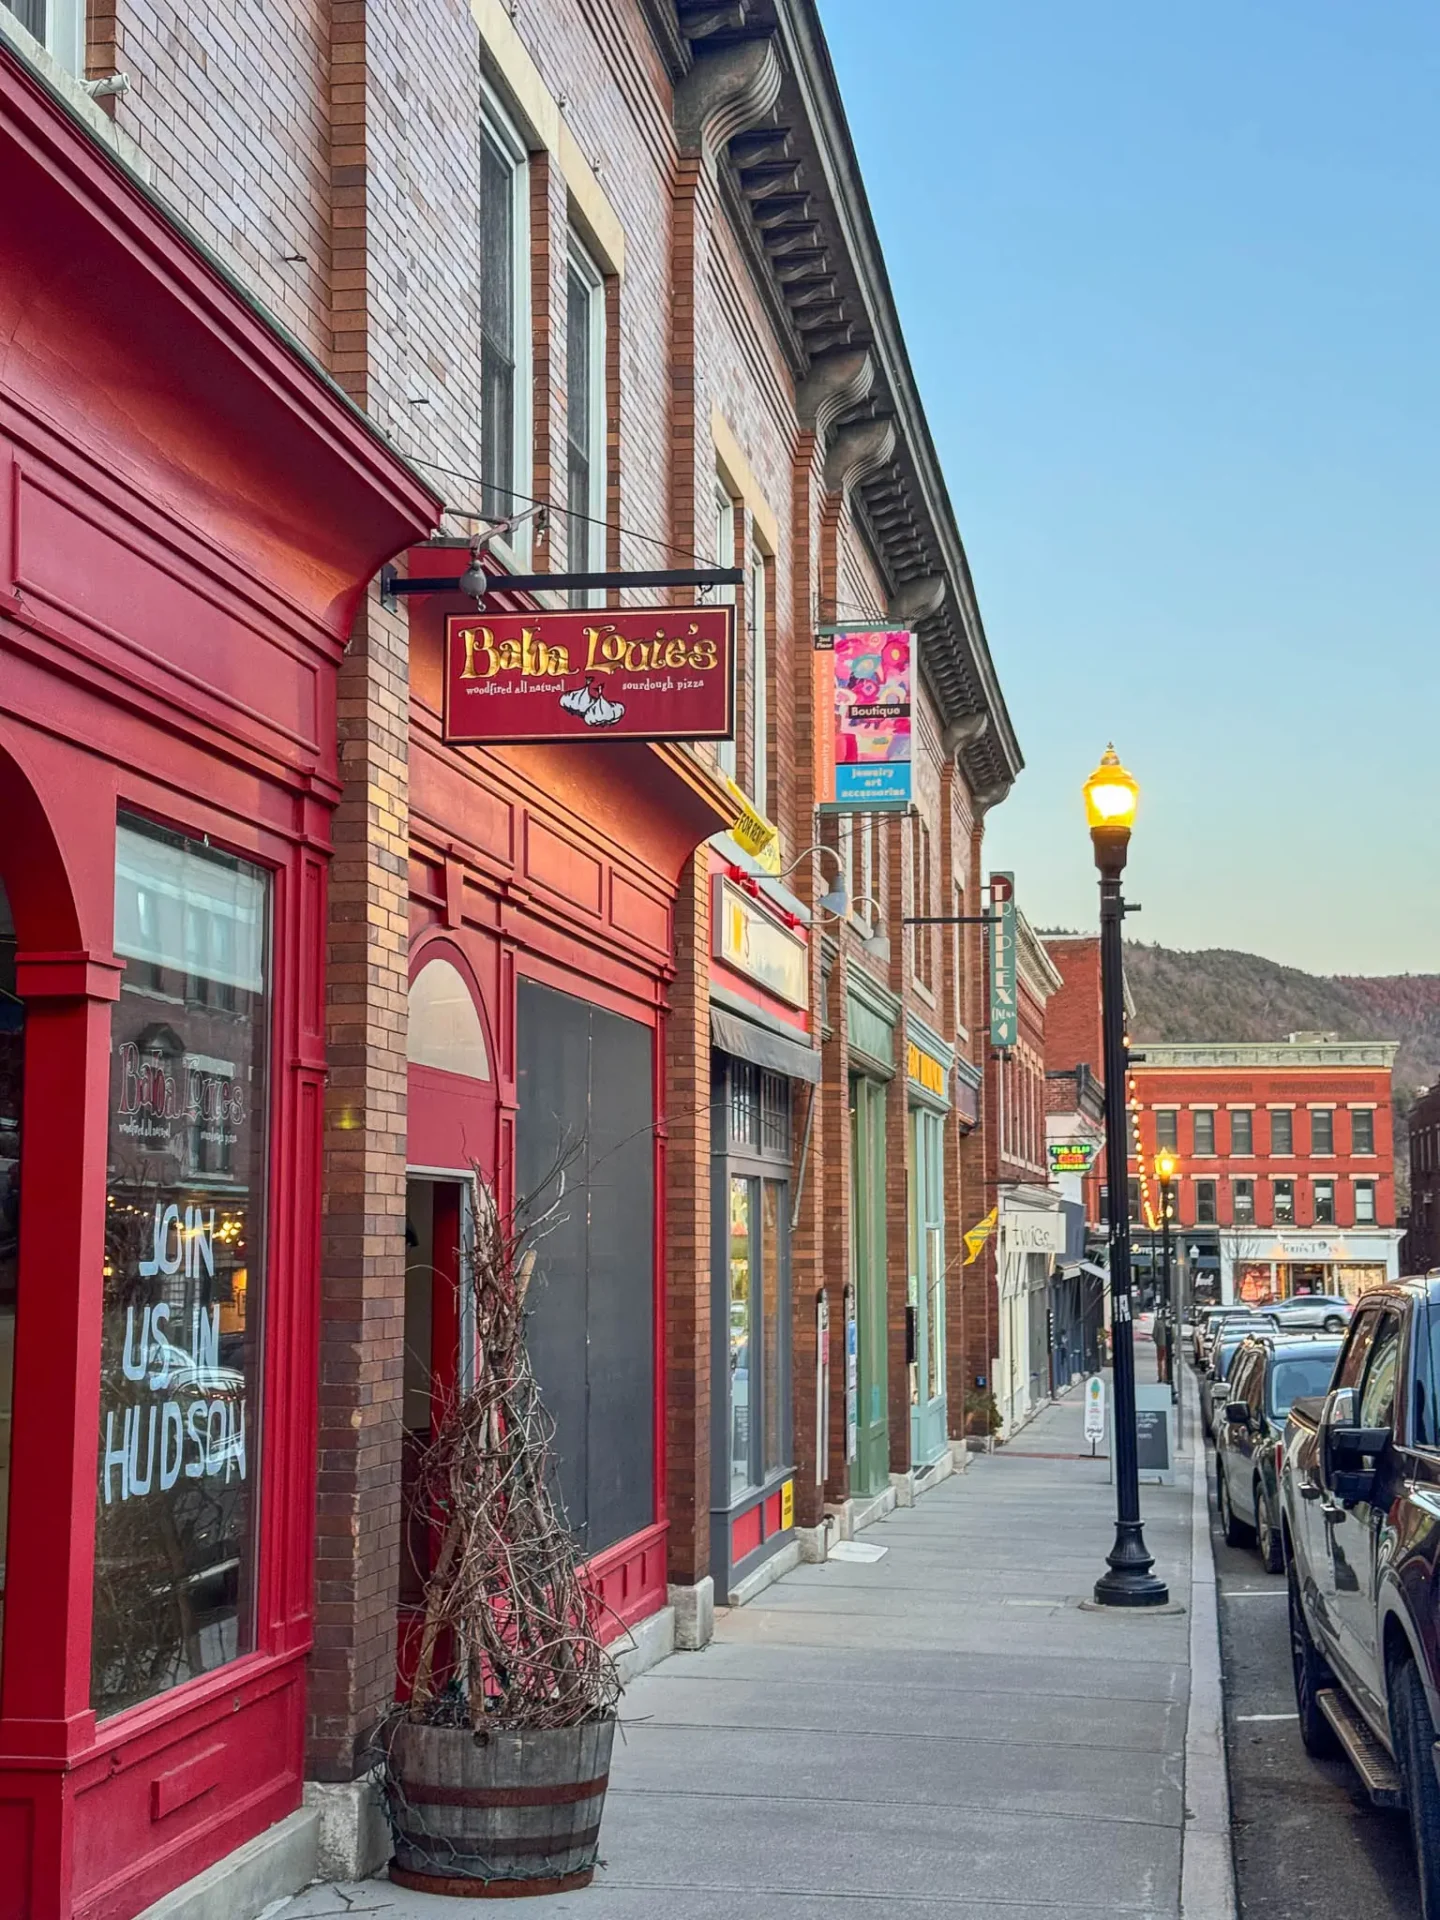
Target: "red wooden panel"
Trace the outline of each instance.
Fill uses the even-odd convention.
[[[226,1746],[217,1741],[178,1765],[167,1768],[153,1777],[151,1783],[151,1816],[157,1823],[212,1790],[221,1781],[226,1755]]]
[[[31,1920],[31,1870],[32,1808],[29,1802],[0,1801],[0,1920]]]
[[[732,1520],[731,1559],[733,1565],[737,1564],[762,1543],[762,1508],[757,1504]]]
[[[209,1710],[112,1749],[103,1768],[88,1769],[75,1786],[73,1885],[77,1916],[131,1915],[229,1850],[244,1835],[256,1832],[300,1803],[303,1668],[293,1666],[280,1685],[249,1697],[240,1685],[216,1699]]]
[[[113,516],[61,497],[61,485],[17,468],[15,581],[17,586],[88,629],[74,643],[94,658],[97,673],[107,676],[128,670],[145,677],[183,703],[207,713],[219,704],[242,734],[256,742],[273,727],[290,751],[308,759],[319,754],[317,667],[239,615],[238,604],[199,589],[180,572],[179,558]]]
[[[598,917],[601,913],[604,869],[600,860],[586,853],[531,815],[527,816],[525,831],[525,871],[528,878],[573,902],[587,913]]]
[[[618,1543],[588,1562],[583,1577],[596,1599],[598,1632],[602,1641],[611,1642],[621,1637],[627,1628],[665,1606],[667,1597],[666,1564],[667,1525],[660,1523]]]
[[[782,1522],[782,1497],[778,1492],[767,1499],[764,1505],[764,1535],[768,1539],[781,1530]]]
[[[617,872],[612,875],[611,898],[611,921],[618,930],[663,952],[668,952],[670,941],[670,910],[667,902],[641,890]]]

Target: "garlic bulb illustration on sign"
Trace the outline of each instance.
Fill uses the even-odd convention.
[[[625,709],[622,703],[608,700],[601,694],[591,699],[584,716],[586,725],[599,728],[616,724],[624,715]]]
[[[583,685],[560,696],[560,706],[567,711],[581,715],[585,714],[597,696],[598,690],[596,681],[591,677],[586,680]]]

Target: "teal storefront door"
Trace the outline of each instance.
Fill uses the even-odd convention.
[[[914,1465],[928,1464],[942,1456],[948,1442],[945,1381],[945,1285],[943,1167],[944,1127],[942,1115],[921,1107],[910,1108],[908,1301],[914,1329],[914,1356],[910,1368],[911,1460]]]
[[[858,1342],[858,1384],[855,1443],[850,1479],[852,1493],[867,1497],[889,1485],[889,1443],[885,1235],[885,1084],[863,1075],[854,1075],[850,1080],[852,1143],[851,1214],[851,1283]]]

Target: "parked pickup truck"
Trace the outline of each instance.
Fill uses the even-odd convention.
[[[1440,1920],[1440,1776],[1437,1772],[1436,1728],[1440,1721],[1440,1375],[1440,1277],[1439,1273],[1375,1289],[1360,1298],[1326,1395],[1295,1400],[1287,1423],[1281,1472],[1282,1534],[1289,1589],[1292,1658],[1301,1737],[1312,1754],[1346,1752],[1376,1804],[1408,1807],[1426,1920]]]

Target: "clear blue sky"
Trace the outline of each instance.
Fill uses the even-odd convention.
[[[1035,924],[1093,924],[1094,878],[1077,789],[1110,737],[1144,786],[1129,888],[1146,909],[1129,932],[1179,947],[1234,946],[1322,972],[1440,972],[1440,0],[819,0],[907,339],[973,570],[987,632],[1027,766],[987,837],[992,866],[1015,868],[1019,901]]]

